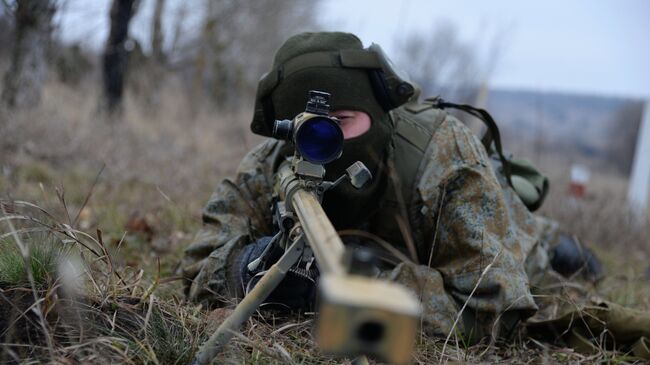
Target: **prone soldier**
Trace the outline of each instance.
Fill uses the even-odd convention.
[[[545,246],[549,236],[548,222],[532,214],[529,207],[537,205],[543,194],[538,187],[505,174],[504,160],[492,158],[492,152],[458,120],[440,108],[434,101],[419,102],[417,88],[398,73],[378,45],[365,48],[357,37],[346,32],[301,33],[288,39],[275,55],[272,70],[263,76],[259,83],[251,129],[256,134],[271,137],[274,120],[291,119],[303,111],[310,90],[322,90],[332,95],[330,115],[338,119],[345,139],[341,158],[326,164],[325,180],[334,180],[356,161],[364,162],[374,177],[367,188],[356,190],[348,184],[341,184],[324,193],[322,203],[324,211],[348,246],[370,250],[378,259],[373,266],[374,274],[409,287],[421,301],[424,331],[432,335],[446,336],[453,331],[473,342],[489,335],[508,336],[519,322],[535,314],[537,307],[530,291],[531,281],[537,280],[550,264]],[[204,228],[186,250],[182,265],[188,298],[211,307],[228,305],[244,294],[261,272],[250,268],[250,264],[262,255],[273,233],[272,218],[273,182],[280,165],[294,150],[286,142],[268,139],[247,154],[241,163],[233,180],[227,179],[220,183],[203,211]],[[267,301],[292,309],[306,309],[312,306],[318,271],[303,267],[287,275]]]

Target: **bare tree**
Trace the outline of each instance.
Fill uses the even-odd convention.
[[[214,1],[206,0],[205,5],[206,14],[203,23],[202,34],[194,42],[200,46],[195,54],[196,71],[194,81],[204,90],[208,92],[212,99],[219,105],[237,106],[237,102],[241,101],[243,96],[252,93],[260,76],[270,67],[273,53],[288,36],[305,30],[318,28],[314,8],[318,2],[303,0],[265,1],[251,0],[235,0]]]
[[[5,58],[9,58],[10,52],[13,48],[14,33],[13,14],[12,8],[8,2],[0,2],[0,44],[4,45],[0,49],[0,57]]]
[[[110,112],[118,111],[121,106],[121,103],[124,90],[124,84],[128,61],[128,41],[127,43],[130,21],[136,12],[139,0],[113,0],[110,12],[110,31],[105,48],[103,59],[103,83],[106,109]]]
[[[41,90],[47,76],[47,52],[52,30],[52,19],[57,8],[55,0],[17,0],[13,9],[15,28],[13,48],[11,58],[11,65],[5,76],[2,98],[8,107],[24,108],[36,105],[40,102]]]
[[[152,32],[151,30],[152,37],[151,41],[152,53],[153,58],[156,63],[161,64],[165,63],[165,56],[163,50],[163,40],[162,19],[162,15],[164,10],[165,4],[165,0],[155,0],[154,11],[152,19]]]
[[[182,2],[176,10],[174,18],[173,26],[173,30],[171,36],[171,46],[169,50],[168,54],[175,54],[177,53],[182,40],[182,35],[184,26],[188,13],[188,3]]]
[[[489,45],[489,53],[485,59],[481,60],[476,46],[460,39],[456,28],[453,24],[442,22],[433,26],[430,31],[407,34],[399,43],[397,61],[420,87],[425,95],[440,94],[445,98],[457,102],[476,102],[482,83],[486,81],[495,66],[498,57],[500,41],[498,37]]]

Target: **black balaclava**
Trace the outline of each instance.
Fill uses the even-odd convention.
[[[330,110],[353,110],[366,112],[371,117],[371,127],[367,132],[357,137],[344,141],[342,157],[326,165],[326,180],[334,180],[345,173],[345,169],[356,161],[361,161],[369,168],[373,175],[373,180],[367,187],[357,190],[348,183],[343,183],[336,188],[325,193],[322,206],[337,229],[358,227],[377,206],[378,199],[385,185],[384,161],[387,147],[393,129],[389,116],[375,98],[368,71],[363,69],[330,66],[328,67],[308,67],[292,73],[283,78],[271,94],[271,98],[276,119],[290,119],[304,111],[310,89],[331,93]],[[335,55],[340,49],[363,49],[361,41],[353,34],[334,32],[322,32],[318,33],[304,33],[291,37],[277,52],[274,61],[274,70],[290,62],[296,62],[296,57],[315,52],[331,52]]]

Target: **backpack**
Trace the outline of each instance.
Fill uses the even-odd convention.
[[[465,104],[457,104],[446,101],[438,97],[426,98],[423,102],[409,102],[402,107],[391,111],[391,116],[395,122],[395,141],[392,152],[400,162],[399,166],[395,166],[400,177],[404,177],[401,184],[392,189],[401,193],[402,197],[397,196],[395,200],[409,201],[419,166],[430,139],[447,115],[444,109],[451,108],[463,111],[483,121],[487,129],[481,140],[489,156],[494,162],[494,168],[497,175],[501,174],[529,210],[533,212],[541,207],[549,191],[549,180],[530,161],[522,159],[516,159],[509,155],[504,154],[499,129],[491,115],[485,110]]]
[[[530,212],[534,211],[542,205],[549,188],[548,179],[542,174],[528,161],[509,157],[503,153],[499,130],[492,117],[484,110],[467,105],[452,104],[439,98],[429,98],[421,102],[412,101],[389,112],[394,126],[394,134],[388,150],[388,185],[381,199],[379,209],[370,222],[376,234],[390,242],[401,242],[406,247],[417,247],[404,241],[409,240],[413,243],[426,241],[425,232],[420,225],[410,226],[410,222],[418,222],[420,205],[416,203],[416,193],[415,188],[422,166],[423,157],[436,130],[448,116],[444,108],[454,108],[462,110],[482,120],[489,127],[481,140],[490,158],[494,170],[504,189],[510,186]],[[411,252],[418,257],[426,257],[427,252]],[[423,246],[416,250],[427,248]]]

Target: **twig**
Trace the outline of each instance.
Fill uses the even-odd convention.
[[[488,264],[479,277],[476,284],[463,305],[460,310],[456,317],[451,329],[445,340],[441,353],[444,358],[445,355],[445,350],[449,340],[451,336],[454,332],[457,325],[463,313],[469,302],[478,288],[481,282],[487,273],[489,271],[500,255],[503,249],[501,249],[495,256],[490,264]]]
[[[278,343],[277,342],[273,344],[273,346],[280,354],[288,364],[293,364],[293,361],[288,351],[282,346]]]
[[[28,207],[33,208],[39,211],[44,214],[52,220],[57,222],[57,219],[50,213],[46,210],[35,204],[26,201],[16,200],[0,200],[0,202],[3,207],[8,204],[11,203],[11,205],[18,206]]]
[[[6,216],[0,219],[5,220],[13,219],[18,220],[18,219],[27,220],[31,222],[36,223],[44,227],[48,230],[54,232],[60,233],[69,238],[73,240],[80,245],[88,250],[92,253],[97,257],[103,256],[96,251],[88,246],[72,234],[70,233],[78,234],[86,237],[92,239],[90,240],[99,245],[93,237],[86,233],[82,231],[77,230],[64,227],[63,228],[45,223],[35,218],[30,216],[15,215],[13,216]],[[16,233],[21,233],[25,232],[28,233],[27,229],[23,229],[21,230],[16,230]],[[13,235],[11,232],[6,234],[2,235],[3,238]],[[51,217],[48,212],[47,215]],[[42,209],[41,212],[45,212]],[[54,218],[51,219],[55,220]]]
[[[96,230],[99,244],[103,251],[104,255],[105,259],[106,258],[109,265],[110,270],[110,274],[114,274],[124,285],[128,285],[121,276],[114,268],[114,267],[111,256],[109,254],[103,241],[102,232],[99,228]]]
[[[255,349],[264,354],[282,362],[287,360],[281,355],[262,346],[257,342],[254,341],[240,333],[236,331],[233,331],[233,336],[241,340]]]
[[[25,228],[16,230],[16,234],[33,233],[43,232],[47,232],[51,231],[47,228]],[[12,236],[12,233],[6,233],[1,235],[0,236],[0,241],[1,241],[6,238]]]
[[[160,284],[165,284],[176,281],[183,280],[185,277],[181,275],[177,275],[175,276],[171,276],[160,279]]]
[[[83,268],[85,273],[89,278],[91,282],[99,294],[100,293],[104,297],[104,293],[99,286],[92,275],[88,266],[88,264],[84,256],[85,256],[82,251],[80,254],[83,264],[84,262]]]
[[[486,348],[478,357],[481,358],[493,347],[496,341],[497,335],[497,327],[504,313],[506,313],[517,303],[522,299],[526,298],[529,295],[522,295],[516,299],[510,304],[502,311],[498,315],[495,320],[492,326],[491,335],[491,340]]]
[[[175,202],[173,202],[169,196],[162,191],[159,185],[156,185],[156,188],[158,192],[162,195],[164,199],[168,201],[170,203],[174,205],[176,205]]]
[[[434,236],[431,248],[427,266],[431,267],[433,255],[435,248],[437,239],[438,229],[440,221],[442,210],[443,205],[446,195],[446,187],[447,186],[443,187],[442,197],[441,197],[438,211],[437,215],[436,224],[434,232]]]
[[[37,304],[36,302],[30,305],[27,309],[23,310],[17,306],[8,298],[4,295],[2,291],[0,291],[0,295],[12,308],[18,312],[21,312],[20,315],[15,318],[12,322],[7,325],[6,329],[2,332],[0,332],[0,337],[4,336],[19,320],[25,317],[25,319],[31,323],[33,323],[32,319],[25,315]],[[43,301],[42,297],[39,302]]]
[[[312,322],[314,320],[310,319],[300,323],[291,323],[281,327],[275,330],[271,333],[271,335],[275,335],[285,331],[292,328],[308,324]]]
[[[72,227],[72,222],[67,205],[66,201],[65,200],[65,191],[63,187],[61,189],[57,188],[55,188],[55,190],[57,197],[61,203],[64,209],[64,212],[68,221],[68,225]]]
[[[89,201],[92,194],[99,180],[100,176],[104,170],[106,166],[104,162],[101,168],[97,174],[94,181],[89,190],[82,205],[79,210],[75,217],[72,224],[70,224],[74,227],[77,223],[83,210],[86,206]]]
[[[145,316],[143,328],[145,341],[147,341],[148,336],[148,332],[147,329],[152,312],[154,303],[154,298],[156,297],[152,294],[149,298],[149,306],[147,309],[146,315]]]
[[[124,231],[124,232],[117,245],[117,246],[116,250],[118,254],[119,254],[121,247],[127,234],[127,231]]]
[[[151,286],[147,289],[143,296],[140,300],[142,302],[146,301],[147,297],[149,297],[153,293],[160,283],[160,258],[157,258],[157,263],[158,271],[155,279]]]

